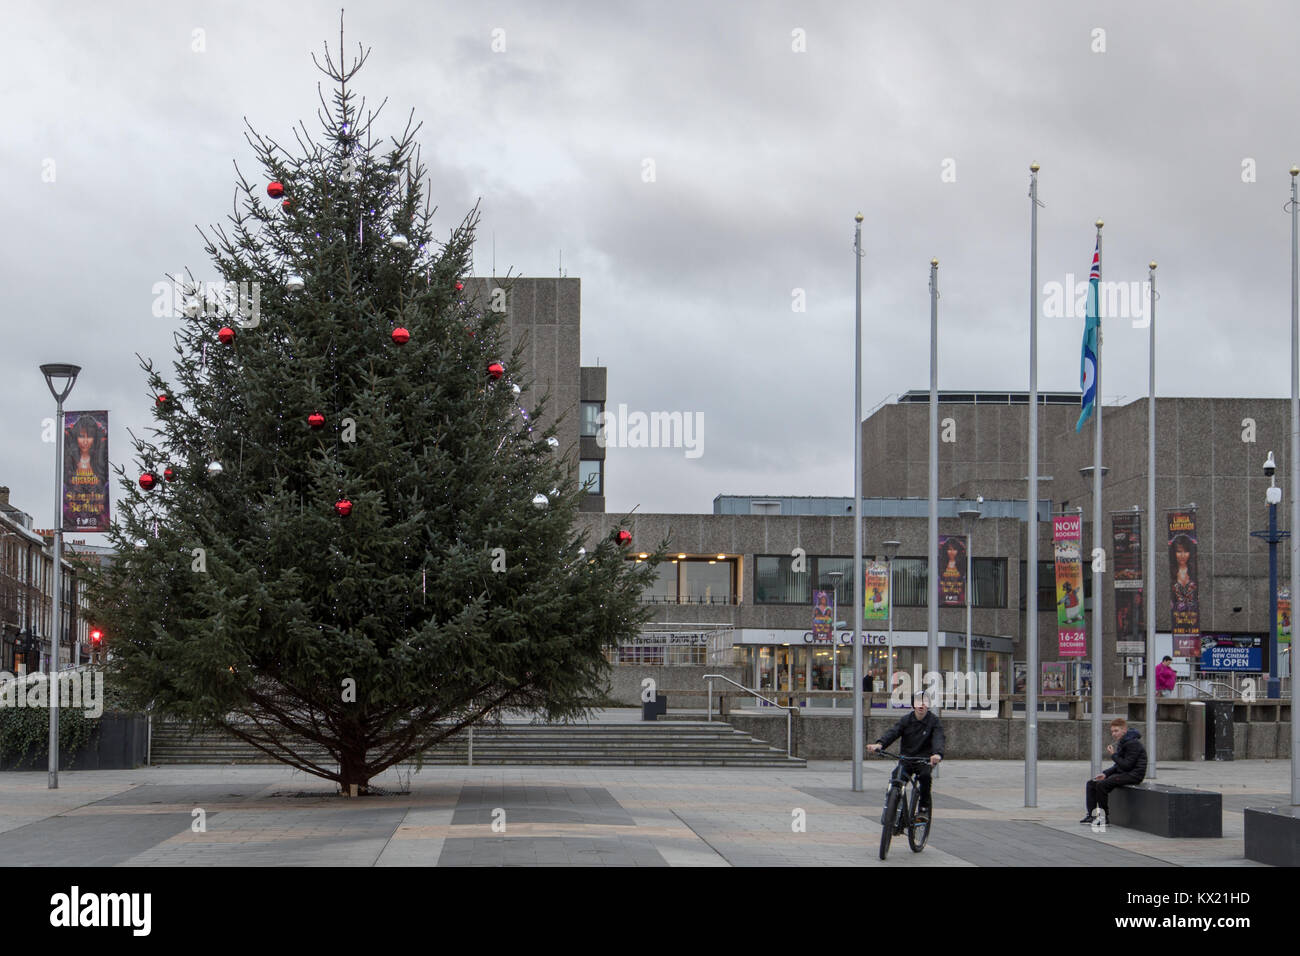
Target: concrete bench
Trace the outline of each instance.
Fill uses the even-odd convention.
[[[1216,792],[1202,791],[1149,783],[1134,786],[1123,786],[1112,791],[1109,797],[1109,823],[1172,838],[1222,838],[1222,795]]]
[[[1244,812],[1244,831],[1245,854],[1247,859],[1276,866],[1300,867],[1300,807],[1281,806],[1274,807],[1247,808]]]

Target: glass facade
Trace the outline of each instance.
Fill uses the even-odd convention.
[[[700,558],[686,558],[662,563],[656,569],[656,578],[642,594],[642,601],[652,603],[685,604],[736,604],[736,573],[737,563],[733,560],[723,560]]]
[[[808,557],[804,559],[806,571],[795,571],[795,557],[785,556],[756,556],[755,561],[755,604],[812,604],[813,581],[819,589],[831,589],[834,582],[830,572],[843,572],[836,592],[840,607],[851,607],[853,559],[840,557]],[[973,606],[977,608],[1005,608],[1007,604],[1007,560],[1003,558],[984,558],[974,557],[971,566]],[[927,607],[927,560],[923,558],[895,558],[893,562],[894,604],[900,607]]]
[[[683,560],[678,562],[679,574],[679,593],[683,603],[728,604],[732,603],[732,582],[734,565],[728,561]]]

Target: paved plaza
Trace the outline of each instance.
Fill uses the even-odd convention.
[[[389,773],[374,782],[392,793],[347,800],[331,794],[332,784],[283,768],[263,766],[150,767],[131,771],[62,772],[58,791],[47,790],[45,772],[0,773],[0,861],[9,866],[465,866],[952,866],[1256,866],[1243,858],[1243,808],[1289,803],[1289,762],[1264,760],[1163,765],[1157,782],[1223,793],[1223,839],[1167,839],[1112,826],[1100,833],[1079,824],[1087,762],[1040,762],[1038,808],[1024,808],[1023,766],[1011,761],[946,761],[935,784],[935,822],[929,847],[916,855],[898,838],[886,862],[878,860],[879,815],[891,761],[871,760],[864,765],[865,792],[851,792],[848,762],[812,762],[806,770],[694,769],[582,767],[429,767],[410,776]]]

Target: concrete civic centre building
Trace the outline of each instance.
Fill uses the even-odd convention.
[[[551,392],[550,415],[562,415],[560,440],[589,491],[579,525],[595,537],[626,527],[633,533],[632,561],[667,537],[670,553],[645,597],[654,615],[635,640],[610,652],[615,666],[614,697],[635,703],[641,677],[655,674],[660,686],[691,686],[708,670],[718,668],[750,688],[789,693],[845,689],[851,666],[851,634],[840,628],[832,647],[811,642],[812,590],[835,589],[839,619],[852,628],[852,499],[773,496],[717,496],[712,514],[636,514],[624,520],[605,513],[605,449],[598,433],[607,398],[607,369],[580,366],[580,279],[512,279],[508,283],[507,317],[512,343],[526,335],[525,359],[538,390]],[[1263,645],[1255,654],[1260,672],[1268,673],[1268,546],[1249,532],[1268,528],[1263,461],[1270,450],[1278,462],[1289,462],[1289,405],[1285,399],[1157,398],[1157,514],[1154,530],[1143,512],[1143,547],[1156,546],[1156,582],[1144,581],[1144,603],[1155,608],[1160,656],[1170,644],[1170,576],[1165,511],[1196,506],[1201,632]],[[997,672],[1004,692],[1016,680],[1016,663],[1025,661],[1028,394],[1024,392],[943,392],[938,396],[943,438],[939,446],[940,534],[971,534],[972,661],[966,659],[966,608],[940,608],[938,625],[942,668]],[[916,390],[878,408],[862,422],[865,558],[887,558],[886,542],[897,541],[892,565],[894,669],[907,670],[925,662],[929,393]],[[1089,678],[1090,658],[1058,656],[1051,515],[1082,512],[1084,555],[1097,546],[1112,550],[1109,517],[1096,537],[1091,520],[1092,425],[1076,433],[1080,396],[1073,392],[1039,394],[1039,659],[1069,664],[1069,691]],[[1103,512],[1146,511],[1147,400],[1104,407]],[[1118,653],[1113,588],[1108,574],[1102,596],[1105,693],[1143,692],[1142,665]],[[865,635],[867,669],[881,690],[886,672],[886,625],[872,622]],[[1179,666],[1183,675],[1236,683],[1242,675],[1199,675],[1196,659]],[[502,280],[471,279],[484,301]],[[1084,567],[1085,610],[1093,608],[1091,573]],[[1135,619],[1124,639],[1144,639],[1146,625]],[[1289,577],[1287,548],[1279,548],[1279,581]],[[1289,675],[1289,645],[1283,644],[1278,667]],[[830,706],[831,699],[804,698],[804,706]]]

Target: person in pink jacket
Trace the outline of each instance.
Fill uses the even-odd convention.
[[[1159,696],[1169,696],[1174,690],[1177,680],[1177,676],[1171,665],[1172,659],[1167,654],[1156,668],[1156,686]]]

